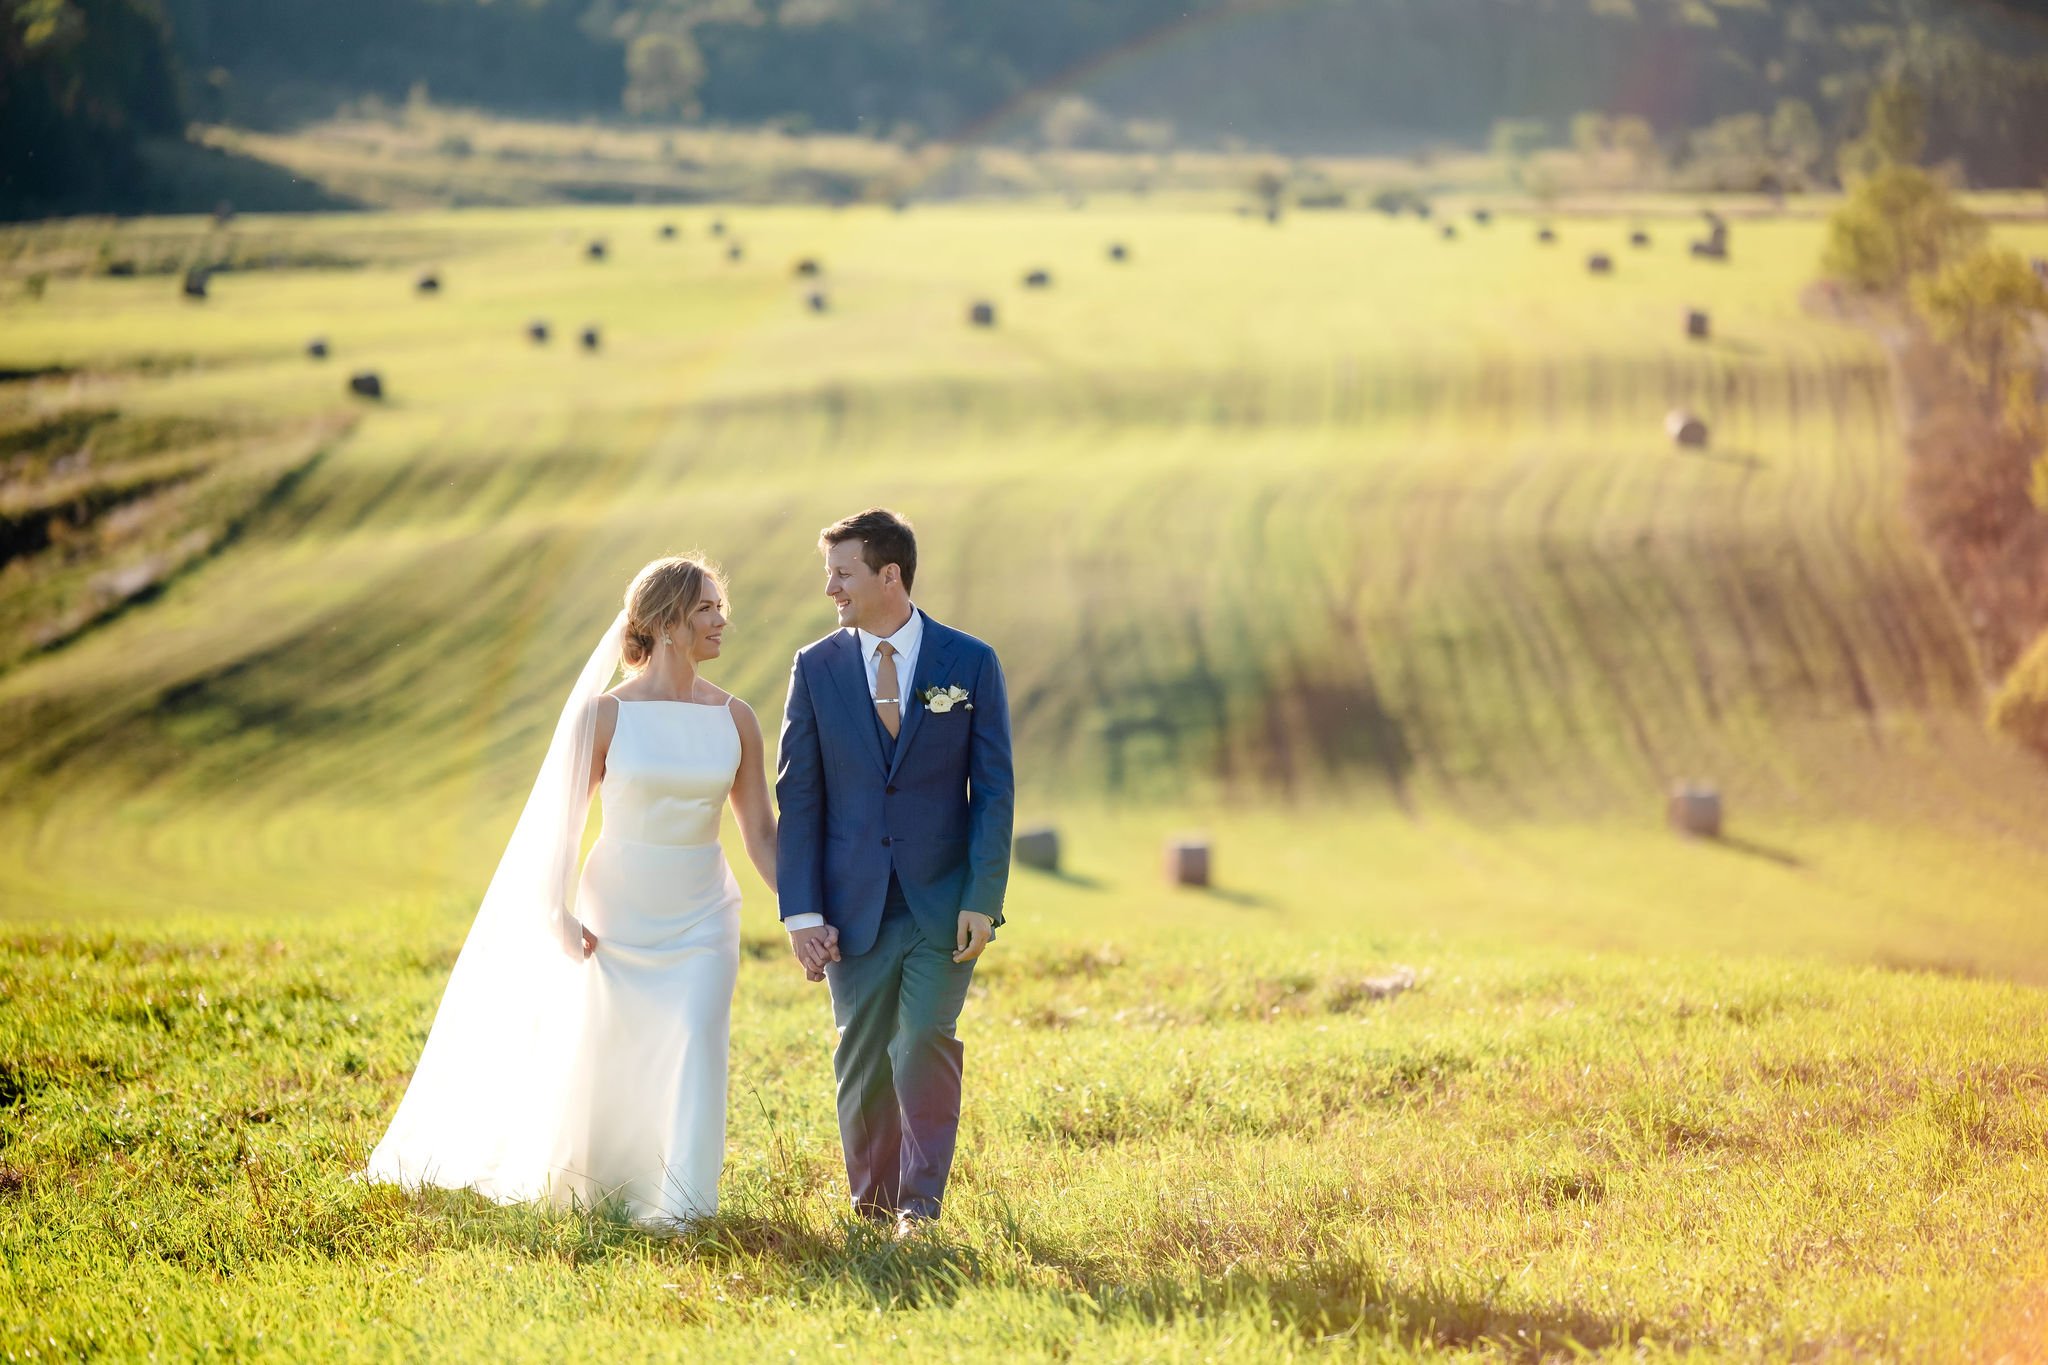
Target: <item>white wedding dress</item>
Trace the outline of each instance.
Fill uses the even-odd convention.
[[[739,892],[718,840],[720,817],[739,767],[740,743],[730,706],[621,700],[600,788],[604,829],[576,877],[598,695],[616,674],[622,617],[614,622],[578,678],[536,782],[466,940],[406,1093],[362,1174],[372,1181],[473,1189],[499,1201],[613,1207],[636,1222],[661,1223],[714,1213],[724,1152],[731,1005],[737,975]],[[586,923],[601,945],[586,961],[578,946]]]
[[[580,1024],[561,1121],[563,1146],[552,1198],[594,1205],[612,1197],[635,1220],[683,1219],[715,1212],[725,1144],[730,1015],[739,961],[739,891],[718,841],[720,817],[740,760],[740,742],[729,706],[622,700],[601,786],[603,829],[584,866],[575,909],[601,945],[587,963]]]

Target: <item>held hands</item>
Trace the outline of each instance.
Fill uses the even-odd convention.
[[[815,982],[824,980],[824,968],[828,963],[839,961],[838,932],[832,925],[794,930],[789,935],[792,948],[809,981]]]
[[[555,919],[555,930],[558,936],[560,950],[573,961],[580,963],[589,959],[598,947],[599,941],[591,931],[565,910],[557,909]]]
[[[956,951],[951,959],[957,964],[972,961],[979,957],[992,940],[994,931],[992,917],[974,911],[961,911],[958,916],[956,936]]]

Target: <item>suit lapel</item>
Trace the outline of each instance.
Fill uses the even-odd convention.
[[[924,619],[924,638],[920,646],[915,678],[905,700],[904,721],[897,740],[893,763],[889,768],[889,776],[893,778],[904,762],[905,756],[924,722],[928,709],[920,696],[926,689],[945,683],[952,655],[953,633],[926,615]]]
[[[838,695],[844,722],[860,736],[858,741],[869,753],[878,768],[886,773],[889,768],[878,733],[857,634],[850,630],[843,630],[830,651],[826,672]],[[900,757],[902,739],[899,735],[898,753]]]

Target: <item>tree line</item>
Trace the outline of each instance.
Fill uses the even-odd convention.
[[[1902,78],[1924,93],[1929,157],[1957,161],[1975,183],[2036,185],[2048,170],[2048,28],[1991,5],[1950,0],[1024,0],[264,0],[0,0],[0,195],[6,202],[73,189],[87,197],[119,189],[137,139],[175,135],[186,120],[275,128],[325,116],[363,95],[395,101],[424,86],[436,101],[516,114],[710,120],[864,132],[909,141],[970,135],[1035,140],[1046,133],[1046,108],[1078,94],[1103,115],[1080,125],[1112,141],[1131,125],[1203,145],[1238,140],[1290,150],[1412,149],[1434,141],[1478,143],[1501,118],[1532,119],[1560,143],[1581,110],[1637,121],[1667,145],[1707,127],[1736,150],[1771,132],[1767,120],[1789,100],[1814,111],[1816,134],[1830,148],[1856,133],[1870,87]]]
[[[1844,305],[1870,322],[1888,350],[1906,402],[1907,504],[1957,602],[1986,679],[1999,684],[1989,717],[1996,727],[2048,756],[2048,348],[2048,260],[2031,258],[1992,238],[1988,224],[1957,198],[1944,180],[1918,164],[1928,144],[1920,98],[1904,86],[1874,91],[1862,135],[1842,158],[1849,192],[1829,220],[1822,267]]]

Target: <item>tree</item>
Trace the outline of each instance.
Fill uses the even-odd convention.
[[[2048,757],[2048,635],[2043,635],[2017,663],[1993,701],[1990,718],[1994,729]]]
[[[1827,274],[1859,290],[1872,293],[1899,293],[1914,276],[1931,273],[1976,247],[1986,236],[1986,224],[1958,203],[1942,181],[1919,167],[1893,164],[1855,182],[1847,198],[1829,219],[1822,265]]]
[[[1511,182],[1519,186],[1523,184],[1527,166],[1533,154],[1548,142],[1550,135],[1549,125],[1542,120],[1528,119],[1500,119],[1493,124],[1489,144],[1491,153],[1502,163],[1504,173]]]
[[[1868,104],[1864,137],[1887,162],[1898,164],[1917,164],[1926,145],[1926,103],[1917,87],[1900,80],[1893,80],[1874,89]]]
[[[0,216],[11,217],[85,203],[101,208],[133,206],[141,196],[145,173],[138,153],[143,137],[180,137],[185,123],[167,31],[153,0],[0,0],[0,173]]]
[[[1810,105],[1795,97],[1780,100],[1771,118],[1768,137],[1769,147],[1788,182],[1801,186],[1809,183],[1825,149],[1825,137],[1819,121]]]
[[[1775,166],[1763,115],[1748,113],[1724,117],[1693,133],[1689,141],[1690,161],[1688,178],[1696,180],[1704,187],[1724,191],[1744,191],[1765,188],[1772,179]]]
[[[1040,134],[1047,147],[1064,150],[1082,147],[1099,146],[1109,140],[1110,122],[1093,102],[1080,95],[1069,93],[1056,98],[1046,109],[1040,120]]]
[[[2022,256],[2008,248],[1986,245],[1947,264],[1936,273],[1912,281],[1913,305],[1934,339],[1949,347],[1960,367],[1990,403],[2000,409],[2008,429],[2025,436],[2037,436],[2040,419],[2035,390],[2042,356],[2033,340],[2037,325],[2048,320],[2048,288]]]
[[[1663,154],[1655,129],[1641,116],[1628,115],[1612,121],[1609,134],[1613,147],[1631,161],[1635,179],[1640,183],[1656,179],[1663,171]]]
[[[693,40],[685,33],[658,31],[642,33],[633,39],[627,51],[626,67],[628,79],[623,101],[628,113],[641,117],[675,116],[693,119],[701,110],[696,96],[706,75],[705,61]]]
[[[1571,139],[1576,150],[1589,161],[1595,160],[1603,153],[1609,150],[1612,144],[1613,125],[1606,114],[1596,111],[1584,111],[1574,116],[1571,122]]]
[[[1159,156],[1172,151],[1176,138],[1176,128],[1172,120],[1135,118],[1125,121],[1122,131],[1124,141],[1133,147]]]
[[[1888,166],[1917,165],[1926,146],[1926,104],[1917,87],[1896,78],[1874,88],[1867,102],[1864,133],[1842,146],[1837,167],[1844,183],[1874,174]]]

